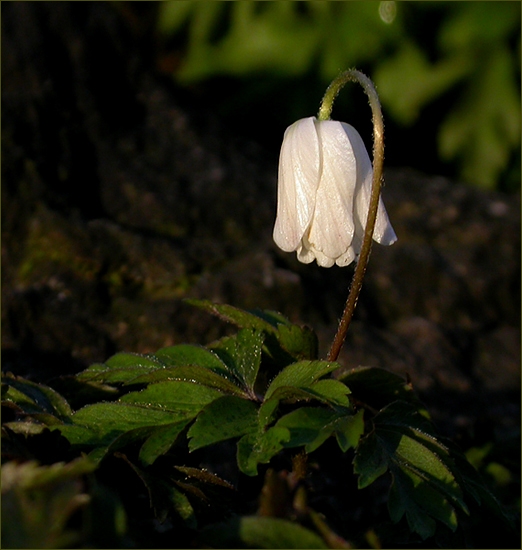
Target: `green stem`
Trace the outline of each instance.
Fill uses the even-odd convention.
[[[362,285],[370,254],[381,189],[384,157],[384,126],[381,107],[378,96],[372,81],[360,71],[352,69],[340,74],[329,86],[323,98],[318,115],[318,120],[329,120],[334,100],[342,87],[348,82],[356,82],[361,85],[368,96],[373,118],[374,141],[373,146],[373,174],[371,195],[368,216],[362,246],[353,277],[345,307],[335,336],[327,357],[327,361],[336,361],[344,342],[355,309]]]

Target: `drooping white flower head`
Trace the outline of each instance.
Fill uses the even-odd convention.
[[[325,267],[348,265],[360,254],[369,207],[372,182],[372,165],[362,139],[358,132],[349,124],[330,120],[319,121],[314,116],[296,121],[285,132],[279,160],[277,215],[273,235],[274,241],[285,252],[297,251],[298,260],[308,264],[315,259],[320,266]],[[397,239],[383,204],[379,201],[373,239],[382,245],[392,245]]]

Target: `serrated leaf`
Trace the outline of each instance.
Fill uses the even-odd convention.
[[[356,448],[364,432],[364,414],[363,410],[359,410],[355,414],[345,415],[339,418],[333,422],[334,432],[339,446],[342,451],[345,452],[350,448]]]
[[[358,474],[358,488],[361,489],[368,486],[381,476],[387,472],[388,468],[388,462],[385,455],[384,450],[378,441],[375,432],[371,432],[361,440],[358,446],[354,460],[354,473]]]
[[[241,328],[253,329],[265,333],[267,337],[265,343],[265,351],[270,355],[284,360],[287,353],[291,359],[315,359],[317,355],[317,337],[311,328],[294,325],[280,313],[268,310],[257,310],[247,311],[224,304],[217,304],[204,300],[186,300],[191,304],[201,308],[217,316],[223,320],[232,323]]]
[[[318,342],[317,337],[314,331],[307,327],[302,327],[295,325],[289,325],[283,324],[278,326],[277,337],[282,347],[292,356],[302,360],[316,360],[318,353]]]
[[[99,403],[86,406],[75,413],[72,417],[73,424],[67,424],[51,427],[51,429],[58,429],[73,445],[86,446],[106,446],[124,433],[139,428],[153,427],[165,424],[171,424],[193,416],[195,412],[179,411],[175,412],[150,408],[145,406],[114,402],[115,403]]]
[[[226,374],[228,371],[226,366],[212,351],[200,346],[185,344],[171,346],[160,349],[152,355],[158,359],[166,366],[191,366],[196,365],[201,367],[205,367],[219,374]]]
[[[326,544],[318,535],[296,523],[284,519],[255,516],[233,517],[225,522],[206,527],[202,532],[202,540],[214,548],[255,548],[278,549],[322,549],[327,548]]]
[[[156,409],[184,415],[196,414],[207,404],[223,395],[219,390],[191,382],[185,381],[174,380],[172,381],[160,382],[149,386],[141,391],[131,392],[123,396],[119,401],[120,403],[139,404],[149,409]]]
[[[188,432],[190,451],[228,439],[242,436],[257,430],[257,405],[251,401],[234,396],[224,396],[214,401],[202,410]]]
[[[333,406],[344,407],[349,407],[349,401],[348,396],[351,392],[350,389],[344,384],[336,380],[330,379],[325,380],[318,380],[311,385],[309,389],[316,395],[326,403]]]
[[[258,465],[267,463],[284,448],[286,443],[290,440],[290,431],[284,427],[275,426],[270,428],[265,432],[260,431],[256,433],[251,433],[247,434],[240,439],[237,445],[237,460],[240,470],[247,475],[254,476],[258,474]]]
[[[236,367],[240,378],[250,395],[255,395],[254,391],[254,387],[261,361],[261,351],[264,339],[263,333],[258,331],[243,329],[238,332],[237,336],[236,357]]]
[[[226,365],[212,352],[202,347],[182,344],[177,346],[172,346],[160,349],[155,354],[143,355],[131,353],[119,353],[113,356],[105,364],[94,364],[77,376],[82,380],[95,380],[109,382],[140,383],[134,381],[137,377],[155,373],[160,379],[162,370],[167,367],[177,366],[182,367],[194,366],[205,367],[211,371],[224,375],[229,374]]]
[[[377,414],[374,419],[374,431],[362,440],[357,450],[354,471],[359,474],[359,487],[365,487],[389,469],[393,476],[391,513],[393,519],[400,518],[405,513],[411,528],[424,538],[433,534],[434,527],[433,518],[442,522],[454,530],[457,525],[455,506],[467,513],[468,509],[463,499],[463,493],[454,473],[455,466],[448,449],[427,431],[429,422],[407,403],[395,402]]]
[[[228,369],[233,375],[237,384],[246,392],[249,397],[256,398],[254,387],[261,361],[261,349],[263,344],[264,336],[261,332],[258,332],[251,329],[241,329],[236,335],[223,338],[211,345],[213,352],[226,364]]]
[[[77,379],[85,381],[113,382],[125,382],[131,380],[141,374],[163,367],[161,362],[151,357],[145,355],[133,353],[120,352],[111,357],[104,363],[97,363],[92,365],[77,375]]]
[[[359,400],[379,410],[396,401],[402,401],[411,403],[416,405],[416,409],[422,412],[423,415],[427,415],[411,385],[406,382],[403,378],[382,368],[368,367],[360,366],[345,372],[335,378],[341,381],[349,387],[353,395]]]
[[[191,467],[183,466],[174,466],[175,469],[187,476],[187,478],[193,479],[208,485],[212,485],[228,489],[234,491],[234,486],[227,481],[210,472],[207,470]]]
[[[400,471],[394,468],[393,480],[388,503],[388,507],[392,521],[397,522],[405,514],[410,528],[417,533],[424,539],[434,535],[436,527],[436,519],[447,525],[454,532],[458,524],[455,508],[437,491],[418,476],[410,472]]]
[[[71,443],[76,445],[101,446],[106,446],[125,433],[139,428],[154,427],[169,424],[176,424],[183,421],[192,419],[207,404],[223,395],[220,391],[188,382],[173,381],[154,384],[139,392],[132,392],[122,397],[118,402],[104,403],[98,403],[86,406],[76,412],[71,418],[72,424],[56,426]]]
[[[364,430],[363,414],[361,410],[354,415],[339,411],[315,407],[302,407],[284,416],[276,423],[276,427],[286,427],[290,432],[291,436],[285,447],[305,446],[305,451],[309,453],[315,450],[331,436],[335,435],[341,450],[345,452],[352,447],[356,447]]]
[[[246,397],[246,392],[240,388],[234,383],[213,371],[201,366],[194,365],[190,366],[183,366],[167,367],[155,370],[146,374],[141,375],[129,381],[129,383],[136,384],[154,384],[164,381],[184,381],[207,386],[220,391]]]
[[[205,310],[227,322],[232,323],[241,328],[254,329],[260,331],[272,331],[274,327],[272,323],[265,320],[254,313],[247,311],[225,304],[218,304],[207,300],[187,299],[187,303]]]
[[[267,389],[265,395],[265,400],[269,399],[277,389],[285,386],[301,388],[306,388],[311,386],[315,381],[332,372],[338,369],[339,365],[335,363],[323,361],[301,361],[292,364],[286,367],[276,376]]]
[[[309,453],[318,448],[326,439],[332,435],[334,428],[331,424],[333,420],[339,418],[339,414],[330,409],[315,407],[301,407],[279,419],[275,426],[288,429],[290,433],[290,440],[284,445],[287,447],[305,446],[305,451]]]

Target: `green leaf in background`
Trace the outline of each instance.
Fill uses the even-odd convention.
[[[72,514],[89,503],[89,497],[84,491],[82,476],[95,470],[96,465],[83,456],[68,463],[59,462],[48,466],[41,466],[35,461],[29,461],[19,464],[13,461],[2,464],[2,548],[63,548],[74,547],[81,539],[81,533],[67,525]]]
[[[190,451],[228,439],[242,436],[256,431],[258,426],[257,417],[258,407],[254,402],[233,396],[225,396],[214,401],[201,412],[188,432]]]
[[[203,529],[201,537],[203,542],[215,548],[254,548],[277,549],[322,549],[328,547],[319,535],[294,522],[277,518],[253,516],[234,517],[223,523],[211,525]]]
[[[513,77],[513,61],[508,50],[499,46],[490,51],[486,59],[482,59],[473,81],[467,87],[460,102],[441,124],[439,136],[439,147],[442,158],[446,160],[458,160],[461,167],[461,177],[466,181],[487,188],[494,188],[497,184],[498,175],[506,168],[510,153],[520,144],[520,92]]]
[[[259,106],[275,97],[290,120],[306,115],[302,107],[311,105],[298,84],[308,82],[318,87],[331,81],[340,70],[355,66],[365,67],[377,86],[385,110],[396,126],[411,125],[411,132],[420,137],[425,133],[437,137],[438,150],[427,156],[431,164],[470,184],[490,188],[497,186],[520,148],[520,2],[253,2],[191,2],[177,1],[160,3],[157,24],[160,39],[166,46],[173,37],[184,44],[175,51],[179,62],[173,77],[183,86],[222,76],[235,77],[240,94],[253,96],[252,89],[256,88]],[[237,113],[237,102],[227,97],[218,107]],[[520,186],[520,172],[518,166],[508,178]],[[271,95],[258,90],[262,76]],[[278,92],[287,81],[298,85],[286,85],[285,95]],[[398,139],[408,135],[404,130],[398,134]],[[405,157],[399,161],[403,165],[409,161]]]
[[[441,60],[434,64],[429,61],[426,54],[413,42],[405,41],[394,57],[383,60],[373,75],[383,104],[394,118],[399,122],[406,125],[411,125],[418,119],[421,109],[426,105],[445,92],[469,72],[469,64],[466,57],[452,57]]]

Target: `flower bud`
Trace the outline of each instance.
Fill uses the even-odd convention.
[[[372,163],[359,133],[350,124],[329,120],[318,121],[314,116],[296,121],[285,132],[279,160],[277,215],[273,235],[274,241],[285,252],[297,251],[298,260],[308,264],[315,259],[320,266],[325,267],[348,265],[360,254],[369,207],[372,183]],[[380,198],[373,237],[376,242],[385,245],[392,245],[397,239]]]

